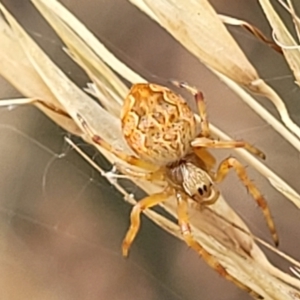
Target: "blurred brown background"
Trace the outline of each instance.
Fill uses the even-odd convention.
[[[133,246],[129,259],[122,258],[120,249],[122,240],[129,224],[129,213],[131,208],[113,188],[73,151],[68,148],[64,141],[64,132],[33,107],[21,107],[11,109],[1,108],[0,113],[0,170],[0,299],[70,299],[74,300],[115,299],[219,300],[250,299],[248,295],[223,279],[206,265],[199,257],[184,244],[158,228],[145,218],[139,235]],[[85,1],[65,0],[64,4],[95,33],[98,38],[118,57],[150,81],[166,85],[169,78],[183,79],[200,88],[205,93],[210,121],[238,140],[242,138],[256,145],[267,154],[267,164],[293,187],[299,190],[299,154],[283,139],[244,104],[224,85],[160,27],[125,0],[89,0]],[[284,59],[241,29],[230,29],[259,71],[262,77],[275,87],[285,101],[293,119],[300,125],[299,93]],[[61,43],[28,0],[4,0],[3,2],[42,47],[79,86],[85,87],[87,80],[83,72],[68,59],[61,49]],[[280,249],[299,259],[300,240],[298,230],[299,211],[271,186],[265,179],[249,167],[248,172],[267,199],[274,217],[280,237]],[[258,236],[271,240],[261,212],[233,173],[221,186],[225,197]],[[244,19],[254,24],[270,35],[270,30],[256,1],[241,0],[211,1],[219,12]],[[0,98],[12,98],[20,95],[0,77]],[[289,265],[267,250],[267,255],[275,265],[288,272]],[[111,167],[89,146],[85,146],[86,151],[107,170]],[[277,117],[277,113],[267,100],[258,100]],[[230,152],[217,151],[217,158],[225,158]],[[136,192],[135,187],[129,187],[129,191]],[[143,197],[139,191],[136,196]]]

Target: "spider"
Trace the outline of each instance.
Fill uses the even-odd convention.
[[[193,249],[212,267],[221,275],[258,298],[262,298],[242,283],[229,274],[224,267],[193,238],[189,222],[188,211],[188,199],[192,199],[201,205],[211,205],[216,202],[220,193],[216,185],[223,180],[231,168],[235,170],[238,176],[262,210],[276,245],[278,244],[278,236],[267,203],[254,184],[250,181],[242,164],[236,159],[232,157],[227,158],[220,163],[217,171],[213,172],[214,157],[205,149],[210,148],[243,148],[263,159],[265,155],[258,149],[243,141],[224,141],[213,139],[210,133],[203,93],[183,82],[171,81],[176,86],[185,89],[194,96],[200,116],[200,133],[197,133],[197,124],[194,114],[182,97],[165,87],[149,83],[139,83],[132,86],[124,102],[121,113],[122,132],[126,141],[136,155],[128,155],[116,149],[91,130],[85,120],[78,114],[78,118],[84,128],[94,142],[128,164],[117,166],[124,175],[153,182],[167,181],[166,187],[160,192],[150,195],[139,201],[132,209],[130,218],[131,224],[123,241],[122,248],[123,255],[127,256],[130,248],[140,228],[140,216],[143,210],[153,207],[175,195],[177,203],[178,221],[182,235],[187,245]]]

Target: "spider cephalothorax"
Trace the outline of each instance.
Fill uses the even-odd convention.
[[[194,154],[192,153],[185,156],[181,159],[168,165],[166,169],[166,179],[170,185],[177,189],[181,190],[188,195],[200,205],[204,205],[213,204],[218,198],[220,193],[217,187],[214,183],[211,177],[205,169],[205,164]]]

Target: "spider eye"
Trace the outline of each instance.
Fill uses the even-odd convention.
[[[202,188],[199,187],[198,189],[198,193],[202,196],[203,196],[203,192]]]

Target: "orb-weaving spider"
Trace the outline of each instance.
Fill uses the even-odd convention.
[[[210,162],[213,158],[206,148],[244,148],[250,152],[264,159],[264,154],[258,149],[243,141],[222,141],[211,138],[209,125],[206,114],[206,109],[202,93],[184,83],[173,81],[176,86],[184,88],[194,95],[201,120],[200,125],[200,134],[197,133],[197,123],[194,115],[184,99],[167,88],[159,85],[142,83],[133,85],[124,102],[121,115],[122,129],[124,137],[136,156],[128,155],[114,148],[95,133],[81,116],[77,115],[80,122],[93,141],[128,164],[128,166],[118,165],[119,170],[125,175],[154,182],[159,181],[167,182],[166,186],[161,192],[145,197],[134,206],[131,213],[131,224],[122,245],[122,253],[126,256],[138,232],[140,225],[140,215],[142,211],[165,201],[171,196],[175,195],[178,207],[178,220],[185,243],[202,256],[205,261],[221,275],[257,297],[259,296],[242,283],[230,275],[223,266],[194,239],[191,232],[187,210],[188,198],[192,199],[201,205],[211,205],[219,198],[219,191],[216,184],[222,181],[232,167],[242,182],[249,191],[263,212],[276,245],[278,244],[278,238],[275,228],[267,203],[256,187],[249,179],[243,166],[237,159],[230,157],[221,162],[216,172],[214,173]]]

